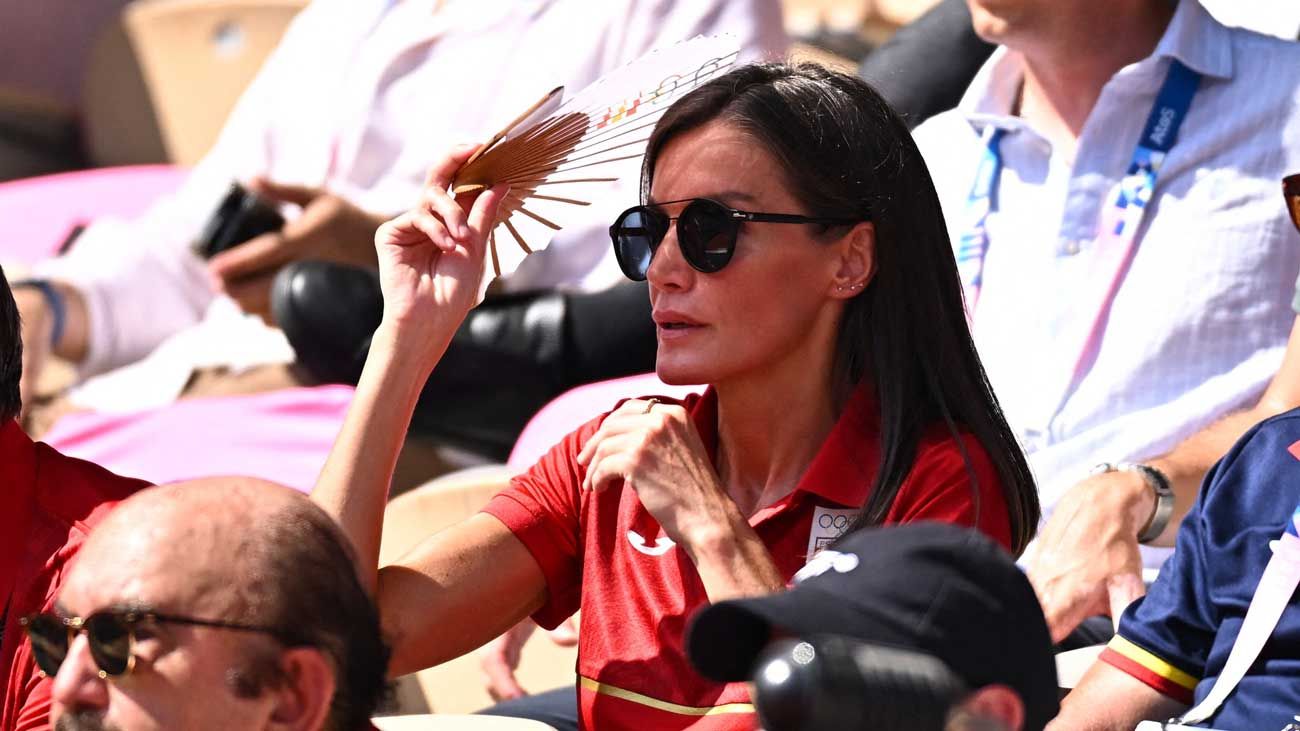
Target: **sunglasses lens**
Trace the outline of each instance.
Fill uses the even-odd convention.
[[[92,616],[85,621],[91,654],[99,668],[109,675],[119,675],[127,671],[131,655],[130,628],[122,618],[112,613],[100,613]]]
[[[27,620],[25,628],[32,645],[34,658],[39,668],[48,676],[52,677],[56,675],[68,651],[68,631],[61,620],[51,615],[36,615]]]
[[[611,235],[617,260],[626,277],[635,281],[645,281],[654,251],[665,235],[667,226],[663,215],[647,207],[639,206],[628,210],[621,215],[611,229]]]
[[[678,239],[684,258],[697,270],[708,273],[719,271],[728,263],[734,253],[739,222],[732,219],[725,208],[709,200],[701,199],[693,202],[684,209],[678,221]]]

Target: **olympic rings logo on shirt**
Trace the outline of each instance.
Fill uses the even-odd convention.
[[[830,530],[833,529],[842,532],[847,529],[849,522],[849,517],[846,515],[835,515],[827,513],[819,516],[818,521],[819,527]]]

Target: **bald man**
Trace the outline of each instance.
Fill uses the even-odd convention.
[[[328,516],[298,492],[275,484],[241,478],[221,478],[147,489],[120,504],[92,533],[58,595],[54,611],[26,622],[38,664],[54,678],[51,720],[57,730],[221,729],[305,731],[366,729],[384,689],[388,650],[381,639],[377,612],[354,573],[347,543]]]

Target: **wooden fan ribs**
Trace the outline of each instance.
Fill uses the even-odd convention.
[[[640,158],[653,127],[672,102],[731,67],[737,56],[736,52],[706,61],[692,72],[667,75],[649,94],[642,92],[613,106],[603,102],[583,111],[564,111],[563,105],[556,113],[509,138],[511,131],[556,96],[558,90],[547,95],[495,136],[462,167],[451,186],[455,195],[480,191],[498,184],[508,184],[511,189],[500,205],[488,240],[494,274],[501,275],[501,258],[497,248],[498,232],[502,227],[526,255],[537,248],[529,245],[510,218],[519,213],[556,232],[562,226],[524,205],[531,200],[578,206],[590,206],[590,201],[569,197],[539,194],[538,189],[544,186],[615,182],[617,177],[554,178],[557,173],[570,172]]]

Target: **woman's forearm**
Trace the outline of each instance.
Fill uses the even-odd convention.
[[[382,324],[374,335],[368,358],[343,425],[312,493],[312,499],[332,516],[352,542],[362,583],[373,592],[375,585],[384,509],[392,476],[419,394],[437,358],[429,358],[429,346],[403,349],[398,343],[395,330]],[[439,358],[450,341],[450,334],[439,338],[445,341],[433,350]]]

